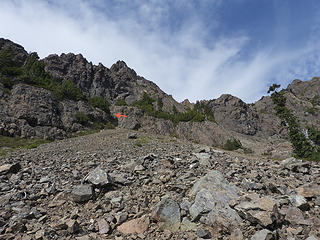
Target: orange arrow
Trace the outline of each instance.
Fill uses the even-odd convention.
[[[129,117],[125,115],[121,115],[121,113],[118,113],[114,115],[120,119],[122,117]]]

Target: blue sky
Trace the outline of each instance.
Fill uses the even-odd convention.
[[[118,60],[123,60],[140,75],[154,82],[163,90],[180,102],[186,98],[192,101],[217,98],[222,94],[229,93],[238,97],[247,102],[255,101],[265,94],[270,84],[276,82],[285,87],[294,79],[308,80],[315,76],[319,76],[320,64],[320,1],[315,0],[168,0],[47,0],[2,0],[0,8],[0,37],[7,38],[24,46],[27,51],[37,51],[41,58],[53,53],[82,53],[88,60],[96,64],[100,62],[109,67]]]

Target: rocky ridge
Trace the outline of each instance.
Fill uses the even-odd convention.
[[[119,130],[104,130],[99,133],[86,136],[61,140],[46,144],[31,150],[22,150],[15,152],[9,157],[0,159],[0,239],[118,239],[290,239],[320,239],[320,234],[320,168],[317,162],[305,162],[292,158],[281,161],[275,161],[265,157],[255,157],[233,152],[228,152],[162,135],[151,135],[141,131],[134,132]]]

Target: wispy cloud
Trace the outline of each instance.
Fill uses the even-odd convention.
[[[232,36],[219,33],[214,34],[214,29],[219,26],[219,17],[218,10],[222,0],[208,1],[161,1],[153,0],[145,1],[131,0],[87,1],[83,0],[65,1],[60,0],[47,2],[38,0],[20,0],[12,1],[2,0],[0,11],[0,36],[8,38],[21,44],[29,51],[37,51],[42,58],[49,54],[67,52],[81,53],[90,61],[97,63],[101,62],[108,67],[119,59],[126,61],[129,66],[136,70],[138,74],[154,82],[167,93],[172,95],[179,101],[188,98],[193,101],[204,98],[209,99],[216,98],[225,93],[231,93],[247,101],[257,100],[271,81],[293,75],[291,63],[297,62],[302,56],[306,65],[309,53],[314,52],[316,48],[314,43],[309,43],[308,48],[301,51],[296,51],[293,55],[288,48],[280,51],[269,46],[264,47],[249,56],[244,56],[243,51],[250,47],[251,37],[241,30]],[[212,15],[210,24],[201,20],[201,14],[206,14],[209,8]],[[314,54],[315,68],[320,64],[318,55]],[[282,64],[286,69],[280,69]]]

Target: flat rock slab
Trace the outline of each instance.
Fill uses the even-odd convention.
[[[85,185],[78,185],[74,186],[74,187],[71,194],[74,202],[79,202],[77,203],[85,202],[91,199],[91,198],[93,194],[92,185],[88,184],[83,184]]]
[[[161,228],[164,229],[170,230],[174,232],[179,230],[180,224],[180,216],[181,218],[179,204],[177,203],[173,200],[171,198],[165,197],[155,206],[152,212],[152,218],[157,221],[161,223]]]
[[[84,180],[88,182],[93,184],[94,185],[100,187],[105,187],[105,186],[113,184],[112,178],[110,176],[105,170],[99,167],[97,167],[86,176]]]
[[[298,188],[297,189],[297,193],[302,196],[306,198],[311,198],[320,196],[320,186],[315,184],[309,184],[307,185],[302,186]]]
[[[141,234],[145,232],[147,230],[150,223],[149,217],[147,216],[143,216],[140,218],[134,219],[124,223],[119,226],[118,226],[117,230],[125,234],[135,234],[133,233]]]

